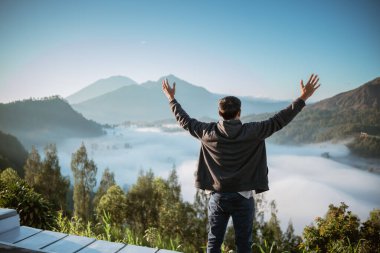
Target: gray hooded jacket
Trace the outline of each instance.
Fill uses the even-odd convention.
[[[192,118],[184,111],[179,103],[175,99],[170,102],[171,109],[174,114],[179,125],[201,141],[201,147],[199,157],[198,168],[196,174],[196,187],[200,189],[221,192],[237,192],[254,190],[258,193],[269,190],[268,183],[268,170],[265,143],[265,139],[288,124],[302,109],[306,103],[301,99],[297,99],[290,105],[267,120],[260,122],[252,122],[244,124],[239,120],[220,120],[219,122],[205,123]]]

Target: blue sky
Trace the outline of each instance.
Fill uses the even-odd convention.
[[[173,74],[192,83],[203,86],[211,91],[219,93],[280,99],[291,99],[299,96],[299,79],[307,79],[312,72],[320,74],[322,86],[313,100],[319,100],[356,87],[380,75],[380,1],[357,1],[345,0],[327,1],[181,1],[177,0],[147,1],[56,1],[0,0],[0,103],[31,97],[40,97],[58,94],[64,97],[99,79],[115,75],[125,75],[139,82],[155,80],[164,75]]]

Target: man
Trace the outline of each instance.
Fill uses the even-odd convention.
[[[268,173],[265,143],[265,139],[288,124],[302,109],[305,105],[305,101],[320,87],[318,75],[312,74],[305,86],[301,79],[301,96],[286,108],[267,120],[260,122],[253,122],[244,124],[240,121],[241,103],[238,98],[231,96],[224,97],[219,102],[219,114],[222,118],[219,122],[204,123],[189,117],[175,98],[176,83],[171,87],[167,79],[162,81],[162,88],[169,101],[170,106],[179,125],[201,141],[201,147],[196,177],[196,187],[211,193],[208,208],[208,217],[209,227],[207,253],[220,253],[228,221],[231,215],[235,232],[235,241],[238,253],[251,252],[254,211],[253,189],[257,193],[269,190],[268,183]]]

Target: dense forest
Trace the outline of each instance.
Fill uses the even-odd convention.
[[[71,167],[74,177],[74,183],[61,175],[56,145],[50,144],[45,147],[43,158],[34,147],[29,154],[24,167],[25,177],[20,176],[15,170],[9,168],[0,172],[0,207],[15,208],[20,215],[21,223],[24,225],[107,240],[187,252],[205,252],[207,237],[207,206],[208,196],[200,190],[195,194],[193,204],[183,201],[181,195],[181,188],[174,166],[166,179],[154,175],[152,171],[141,171],[136,183],[124,190],[116,183],[114,174],[108,168],[104,170],[100,182],[96,181],[97,165],[88,157],[86,148],[83,143],[72,155]],[[344,202],[339,206],[330,205],[324,217],[317,218],[314,224],[304,228],[303,237],[294,234],[294,228],[290,222],[285,232],[281,230],[275,201],[268,203],[261,193],[255,196],[256,212],[252,248],[253,252],[356,252],[365,253],[380,252],[380,209],[372,210],[368,220],[362,223],[357,216],[350,212]],[[222,252],[235,252],[233,228],[229,226]],[[269,212],[271,216],[266,218],[264,214]]]
[[[41,99],[30,99],[4,104],[0,104],[0,129],[4,132],[14,135],[29,149],[31,145],[42,144],[53,142],[57,142],[64,139],[74,137],[86,137],[99,136],[103,134],[102,126],[93,121],[87,120],[80,114],[73,110],[67,102],[58,96],[54,96]]]

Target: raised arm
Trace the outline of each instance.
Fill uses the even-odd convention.
[[[272,117],[267,120],[259,122],[254,122],[250,123],[250,127],[253,127],[252,132],[260,139],[264,139],[270,136],[277,131],[278,131],[288,124],[288,123],[292,121],[295,116],[300,112],[305,105],[305,101],[314,94],[315,91],[320,87],[319,80],[317,75],[312,74],[309,79],[305,86],[302,79],[300,83],[301,93],[299,98],[294,101],[286,108],[277,113]]]
[[[174,87],[171,87],[167,79],[162,80],[162,89],[167,98],[168,98],[171,109],[177,121],[181,127],[188,131],[193,136],[197,138],[201,139],[206,131],[210,124],[204,123],[190,117],[181,106],[177,101],[175,98],[175,90],[176,84],[174,81],[173,86]]]

